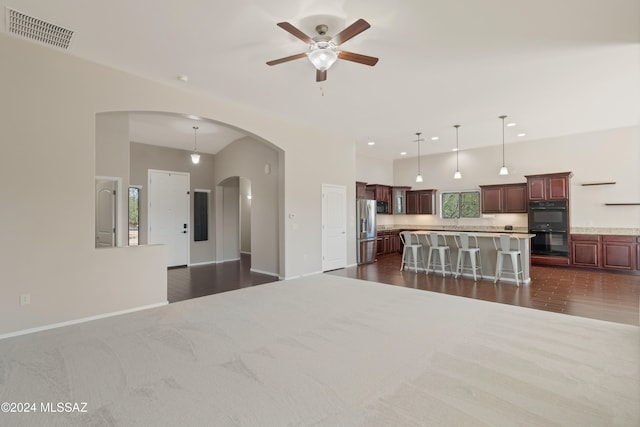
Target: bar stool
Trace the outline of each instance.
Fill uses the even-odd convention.
[[[476,236],[471,236],[465,233],[461,233],[457,236],[453,236],[458,249],[457,268],[455,278],[459,277],[465,270],[471,270],[473,273],[474,282],[477,280],[477,271],[481,272],[479,277],[483,277],[481,256],[480,249],[478,246],[478,241]],[[470,259],[471,267],[465,267],[465,254],[468,254]],[[473,246],[470,246],[470,239],[473,239]]]
[[[524,283],[524,276],[522,264],[522,258],[520,249],[520,240],[518,237],[504,234],[498,238],[494,235],[493,240],[497,253],[496,270],[494,282],[495,284],[501,278],[503,271],[503,261],[505,257],[511,260],[512,270],[507,270],[507,272],[514,274],[516,285],[519,286],[518,275],[522,275],[522,280]],[[512,249],[512,243],[517,242],[517,249]]]
[[[418,261],[424,269],[423,247],[419,240],[418,234],[408,231],[400,231],[400,237],[403,247],[402,259],[400,271],[403,271],[405,265],[410,268],[412,265],[417,274],[418,269]]]
[[[438,233],[429,233],[427,236],[427,241],[430,247],[429,252],[426,272],[428,275],[428,271],[431,266],[432,255],[435,253],[438,255],[438,259],[443,277],[445,276],[445,267],[448,267],[452,276],[453,274],[451,267],[450,247],[446,243],[446,236]],[[435,274],[436,261],[435,257],[433,257],[433,270]],[[443,245],[439,244],[442,239]],[[448,256],[449,262],[447,263],[447,258]]]

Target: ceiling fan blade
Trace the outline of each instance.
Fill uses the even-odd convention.
[[[373,66],[378,62],[378,58],[364,55],[345,51],[338,51],[338,58],[358,63],[366,65]]]
[[[341,44],[371,27],[369,23],[363,19],[359,19],[348,27],[333,37],[332,41],[336,46]]]
[[[327,72],[326,70],[320,71],[322,70],[316,70],[316,82],[318,82],[325,81],[327,77]]]
[[[307,53],[305,52],[281,58],[274,60],[268,61],[266,64],[271,66],[290,61],[306,57]]]
[[[281,22],[276,25],[283,29],[304,42],[308,44],[314,43],[313,39],[295,27],[291,24],[287,22]]]

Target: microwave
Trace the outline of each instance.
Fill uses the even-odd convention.
[[[384,201],[377,201],[376,206],[376,212],[379,213],[385,214],[389,213],[389,206],[388,202]]]

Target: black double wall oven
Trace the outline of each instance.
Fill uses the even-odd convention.
[[[533,201],[529,203],[529,230],[531,234],[535,234],[531,242],[532,246],[531,250],[532,254],[555,256],[568,256],[568,216],[567,201]]]

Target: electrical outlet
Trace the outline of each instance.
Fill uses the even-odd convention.
[[[20,295],[20,305],[29,305],[30,303],[30,294],[24,294]]]

